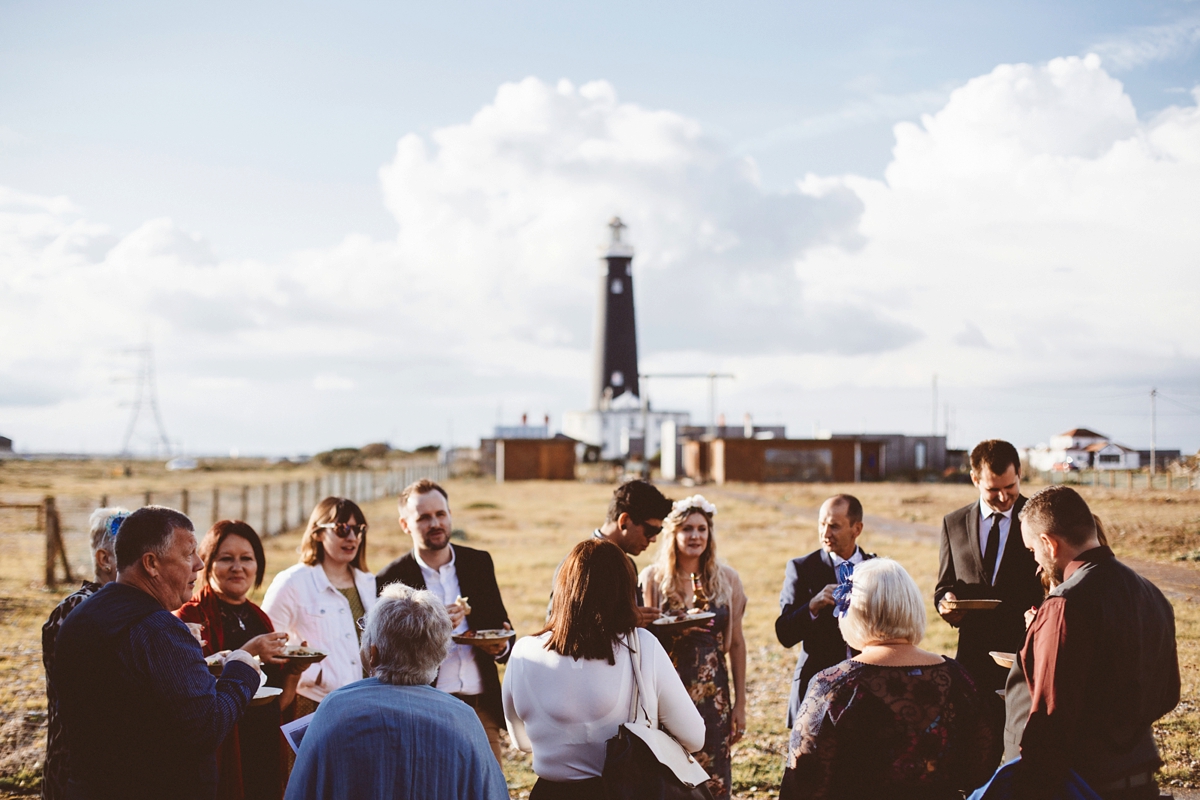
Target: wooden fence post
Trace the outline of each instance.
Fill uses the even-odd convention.
[[[220,494],[219,487],[214,486],[212,490],[211,507],[212,525],[215,525],[220,519]]]
[[[185,516],[189,516],[189,510],[190,500],[188,488],[183,488],[181,491],[181,511]]]
[[[108,508],[108,496],[109,495],[105,494],[101,496],[100,501],[99,508]]]
[[[262,488],[262,530],[264,536],[270,536],[269,525],[269,484],[264,484]]]
[[[280,486],[280,522],[279,533],[285,532],[288,528],[288,482],[284,481]]]
[[[240,519],[245,522],[249,517],[249,499],[250,487],[247,485],[243,485],[241,489],[241,512]]]
[[[55,562],[57,558],[57,539],[53,534],[55,503],[54,497],[46,496],[43,501],[43,510],[41,515],[44,521],[42,526],[45,534],[45,586],[53,588],[56,584],[56,575]]]
[[[147,507],[152,505],[152,492],[148,490],[144,492],[144,501],[143,506]]]
[[[44,531],[46,539],[46,553],[45,576],[47,587],[54,587],[56,583],[56,575],[55,560],[61,560],[66,581],[70,583],[74,581],[61,531],[60,517],[57,511],[55,498],[51,496],[46,496],[41,507],[44,521]]]

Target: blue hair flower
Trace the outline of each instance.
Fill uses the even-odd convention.
[[[850,606],[852,587],[852,576],[854,564],[849,561],[844,561],[836,567],[836,575],[838,583],[833,592],[835,604],[833,612],[834,616],[839,618],[846,615]]]
[[[108,536],[113,539],[115,539],[119,529],[124,520],[128,518],[129,514],[127,513],[118,513],[111,516],[108,521]]]

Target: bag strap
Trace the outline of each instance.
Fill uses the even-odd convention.
[[[637,722],[637,708],[640,707],[648,725],[650,725],[650,719],[642,699],[644,695],[641,679],[641,661],[640,652],[637,646],[637,630],[628,635],[631,664],[633,668],[634,682],[634,687],[631,699],[629,718],[630,723]]]

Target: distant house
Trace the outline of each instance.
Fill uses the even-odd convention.
[[[12,445],[12,440],[4,436],[0,436],[0,454],[12,454],[13,450]]]
[[[1141,461],[1138,451],[1112,441],[1105,435],[1086,428],[1076,428],[1051,437],[1049,445],[1040,445],[1028,452],[1030,465],[1035,469],[1045,471],[1084,469],[1107,470],[1128,470],[1140,468]]]

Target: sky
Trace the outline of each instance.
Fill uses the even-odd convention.
[[[630,227],[642,367],[646,372],[730,372],[716,404],[729,421],[787,425],[790,434],[945,431],[959,448],[993,436],[1032,446],[1069,427],[1092,427],[1135,449],[1151,444],[1150,388],[1157,388],[1158,447],[1200,449],[1200,270],[1200,2],[1148,3],[705,3],[207,4],[7,2],[0,4],[0,431],[22,451],[117,452],[129,425],[142,347],[153,345],[161,417],[174,450],[193,453],[295,454],[383,440],[399,447],[476,441],[496,424],[588,407],[598,248],[615,213]],[[708,421],[708,389],[701,381],[649,381],[652,404]],[[144,416],[134,430],[133,448],[151,449],[156,430]]]

